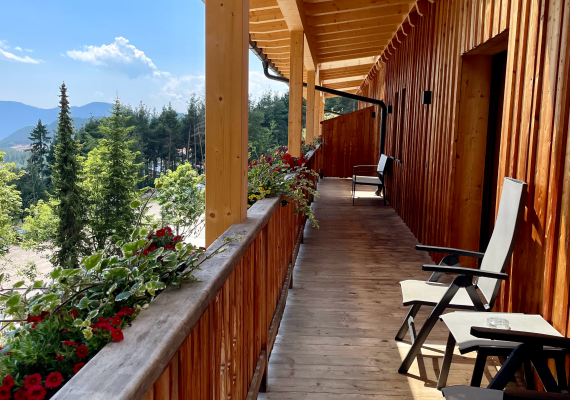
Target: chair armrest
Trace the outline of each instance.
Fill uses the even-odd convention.
[[[459,249],[450,248],[434,246],[416,245],[416,250],[420,251],[433,252],[438,252],[448,254],[452,254],[458,256],[465,256],[477,258],[481,259],[484,257],[484,253],[478,252]]]
[[[480,338],[516,342],[524,343],[529,345],[546,346],[568,349],[570,349],[570,338],[561,337],[543,334],[533,333],[521,331],[505,330],[482,327],[471,327],[470,335]]]
[[[376,173],[379,171],[375,171],[375,170],[373,171],[358,171],[358,174],[369,173]],[[354,172],[353,175],[356,176],[357,172]]]
[[[505,273],[496,272],[485,270],[476,269],[460,267],[453,266],[437,265],[423,265],[422,269],[425,271],[439,272],[448,273],[456,273],[456,274],[473,276],[491,278],[502,280],[507,280],[509,276]]]
[[[357,165],[353,166],[353,170],[354,168],[363,167],[377,167],[377,165],[375,164],[373,165]]]

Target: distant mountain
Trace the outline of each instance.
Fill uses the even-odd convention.
[[[4,138],[0,140],[0,147],[12,147],[20,145],[24,146],[30,144],[30,140],[28,138],[35,126],[26,126],[17,130],[11,134]],[[89,118],[73,117],[74,128],[78,129],[89,121]],[[53,140],[54,135],[53,131],[57,129],[58,121],[57,119],[46,126],[50,136]],[[45,124],[43,120],[41,122]]]
[[[0,139],[4,138],[20,129],[24,129],[30,126],[35,126],[40,118],[44,124],[51,123],[57,119],[59,108],[44,109],[31,106],[19,102],[9,101],[0,101]],[[88,118],[92,115],[95,117],[106,116],[112,105],[110,103],[98,102],[93,102],[80,107],[71,106],[71,116],[74,118]]]

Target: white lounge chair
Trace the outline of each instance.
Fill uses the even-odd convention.
[[[384,182],[384,174],[387,166],[388,158],[386,155],[382,154],[379,161],[378,165],[357,165],[353,167],[352,190],[353,207],[356,194],[356,185],[378,186],[377,192],[378,196],[382,192],[384,203],[386,206],[386,196]],[[364,174],[371,174],[372,173],[376,176],[361,175]],[[368,168],[368,170],[362,170],[362,168]],[[371,170],[371,168],[376,168],[375,170]]]
[[[409,369],[436,322],[447,308],[464,309],[478,311],[490,311],[493,306],[502,280],[509,279],[505,271],[513,251],[524,203],[524,196],[526,192],[526,183],[510,178],[505,178],[495,227],[485,253],[456,249],[417,245],[417,250],[449,254],[442,259],[439,265],[424,265],[423,270],[433,272],[428,281],[407,280],[400,282],[404,305],[411,307],[395,339],[402,341],[409,328],[412,341],[412,345],[399,369],[399,373],[406,373]],[[414,318],[422,305],[432,306],[433,310],[416,337]],[[459,255],[482,259],[480,270],[461,267],[458,260]],[[450,285],[437,282],[444,273],[458,274]],[[487,303],[483,304],[476,289],[481,292]],[[474,277],[478,278],[473,282]]]

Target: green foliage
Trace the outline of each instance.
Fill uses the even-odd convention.
[[[15,222],[15,218],[19,215],[21,208],[21,202],[20,193],[12,182],[20,178],[23,173],[18,173],[14,172],[15,164],[4,162],[4,152],[0,152],[0,255],[4,253],[6,247],[14,243],[16,239],[16,234],[13,228]]]
[[[189,163],[183,163],[174,171],[167,170],[166,174],[157,179],[156,182],[160,189],[158,190],[157,201],[162,208],[164,215],[176,228],[177,234],[190,235],[196,234],[203,227],[203,215],[205,208],[205,204],[204,175],[199,175],[192,167]]]
[[[335,111],[335,112],[343,114],[352,112],[358,110],[358,101],[351,99],[343,97],[335,97],[331,98],[327,98],[325,101],[325,110]]]
[[[30,155],[29,163],[30,163],[37,167],[40,177],[44,179],[46,170],[46,158],[49,152],[49,146],[50,138],[48,134],[47,126],[42,124],[41,118],[39,119],[37,125],[30,134],[29,138],[31,143]]]
[[[224,251],[226,245],[234,239],[227,240],[218,248],[204,256],[205,249],[198,249],[190,244],[183,244],[181,237],[174,237],[169,228],[150,233],[146,230],[136,227],[126,243],[117,243],[122,249],[122,254],[118,256],[104,249],[83,259],[78,267],[69,269],[57,268],[52,271],[48,283],[39,280],[27,285],[22,280],[9,289],[1,289],[0,310],[4,317],[1,329],[5,331],[3,348],[0,352],[0,372],[2,376],[11,375],[14,380],[13,392],[24,386],[24,382],[34,374],[41,374],[40,381],[49,391],[50,397],[102,348],[111,341],[121,341],[123,337],[122,329],[134,319],[161,292],[170,285],[179,286],[183,283],[195,280],[191,274],[205,261]],[[47,375],[52,373],[61,374],[58,384],[49,388]]]
[[[14,163],[16,170],[23,169],[29,157],[29,153],[24,151],[17,150],[12,148],[0,148],[0,152],[1,151],[5,153],[4,160],[5,162]]]
[[[279,148],[270,155],[260,157],[249,164],[248,185],[248,208],[261,199],[272,196],[284,196],[284,201],[283,205],[287,205],[290,201],[295,207],[294,213],[301,213],[307,216],[314,226],[318,228],[318,222],[314,216],[314,211],[309,202],[309,196],[320,197],[315,189],[312,181],[308,178],[319,174],[303,166],[306,161],[303,157],[297,159]]]
[[[53,198],[48,201],[39,200],[36,205],[32,204],[26,211],[28,215],[24,218],[22,228],[24,232],[23,238],[21,245],[24,249],[33,250],[40,252],[47,250],[53,250],[54,246],[53,239],[57,233],[59,219],[56,213],[57,207],[57,203]]]
[[[101,249],[108,245],[111,238],[126,240],[128,235],[128,228],[134,225],[137,217],[129,204],[140,197],[139,191],[134,188],[140,180],[137,173],[140,166],[134,162],[137,154],[129,149],[133,144],[133,140],[128,140],[129,135],[135,128],[125,126],[129,118],[118,98],[112,108],[111,116],[103,118],[99,126],[102,136],[97,145],[88,155],[84,168],[84,176],[80,186],[85,200],[86,222],[89,229],[89,236],[95,241],[94,248]]]
[[[80,186],[81,174],[81,161],[79,157],[79,145],[73,138],[73,129],[66,85],[62,84],[60,88],[60,104],[59,121],[54,152],[54,164],[52,168],[54,191],[54,197],[57,201],[58,227],[54,241],[59,250],[56,256],[57,264],[66,268],[74,268],[78,266],[80,256],[83,252],[84,234],[84,210]]]

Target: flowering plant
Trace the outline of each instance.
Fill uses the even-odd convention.
[[[204,254],[206,249],[183,243],[182,237],[173,235],[169,226],[149,233],[148,229],[136,227],[128,243],[115,243],[121,250],[121,256],[116,255],[116,248],[107,248],[83,259],[79,268],[71,269],[57,268],[51,272],[49,282],[37,281],[26,287],[23,280],[7,290],[1,286],[3,278],[0,274],[0,310],[5,317],[12,317],[1,321],[1,330],[8,331],[3,336],[0,351],[0,375],[3,379],[0,388],[0,400],[16,399],[41,400],[49,398],[74,375],[100,350],[108,343],[124,340],[123,329],[163,290],[170,285],[180,285],[184,282],[193,280],[192,274],[206,260],[223,251],[229,240],[209,254]]]
[[[313,182],[309,177],[318,175],[317,173],[303,166],[307,160],[303,157],[297,158],[293,157],[283,149],[277,149],[270,155],[261,155],[258,159],[251,161],[249,165],[248,188],[248,209],[257,201],[266,197],[284,195],[283,206],[291,202],[295,205],[295,214],[300,212],[308,217],[315,227],[318,227],[318,222],[314,216],[314,212],[309,203],[309,196],[319,197],[314,187]]]

